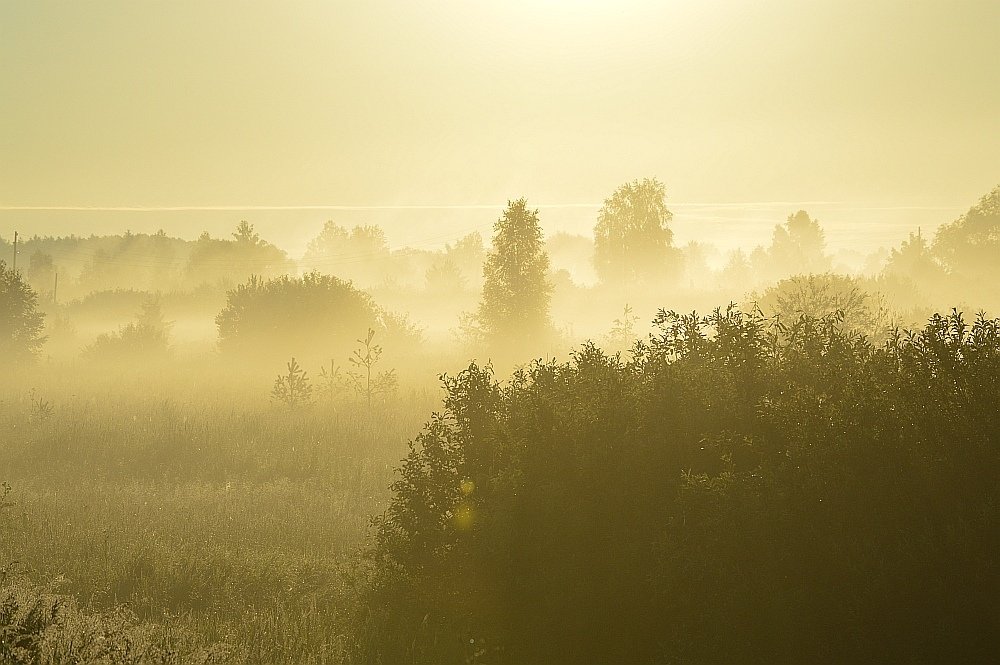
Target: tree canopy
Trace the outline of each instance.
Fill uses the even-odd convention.
[[[1000,186],[997,186],[958,219],[939,228],[933,241],[932,250],[951,275],[954,281],[961,284],[967,298],[973,301],[995,306],[1000,300],[997,294],[996,281],[1000,279]]]
[[[262,239],[251,224],[244,220],[240,222],[233,233],[231,240],[212,238],[207,232],[201,235],[191,251],[186,268],[187,282],[193,286],[204,284],[221,285],[228,288],[254,275],[269,277],[287,272],[293,267],[285,252],[274,245]]]
[[[673,246],[673,231],[668,227],[673,216],[666,206],[666,188],[659,180],[646,178],[621,185],[605,202],[599,213],[594,231],[595,243],[594,266],[602,281],[615,283],[654,279],[677,275],[679,267],[678,253]]]
[[[246,355],[287,360],[288,356],[327,359],[335,352],[346,351],[357,337],[370,328],[383,332],[387,346],[415,344],[417,334],[400,318],[384,311],[375,304],[369,296],[341,279],[314,271],[297,278],[284,275],[272,279],[252,278],[228,292],[226,305],[216,318],[221,350],[227,354]]]
[[[37,306],[37,295],[22,277],[20,272],[8,267],[4,261],[0,260],[0,365],[17,365],[31,361],[39,351],[45,339],[42,333],[44,328],[44,316]]]
[[[930,245],[919,231],[915,234],[911,232],[906,240],[902,241],[898,248],[892,248],[884,269],[885,274],[903,277],[922,284],[939,280],[944,278],[944,272],[932,253]]]
[[[825,236],[818,220],[814,219],[804,210],[800,210],[788,217],[785,223],[774,226],[771,245],[767,250],[755,252],[757,268],[760,273],[771,278],[779,278],[793,275],[828,272],[832,263],[826,252]]]
[[[356,226],[350,230],[331,221],[327,221],[319,235],[309,242],[303,260],[308,267],[336,275],[343,279],[349,279],[366,286],[377,284],[386,278],[390,271],[390,248],[384,232],[379,226],[371,225]]]
[[[493,246],[486,259],[483,269],[484,280],[481,302],[476,315],[476,321],[488,345],[495,350],[514,350],[546,340],[551,333],[549,310],[552,287],[548,280],[549,260],[545,250],[537,211],[528,208],[524,198],[509,203],[507,208],[494,226]]]
[[[878,347],[827,318],[803,317],[787,326],[732,309],[706,317],[660,312],[656,333],[627,361],[586,345],[567,362],[535,363],[501,385],[488,367],[474,365],[447,380],[444,408],[412,443],[389,508],[377,525],[373,624],[398,636],[379,654],[384,662],[461,662],[474,653],[508,663],[645,662],[984,662],[995,650],[999,532],[1000,450],[1000,321],[980,318],[971,326],[958,314],[933,317],[924,329],[894,336]]]
[[[882,294],[870,290],[857,278],[831,273],[796,275],[782,280],[753,297],[754,303],[765,315],[776,318],[784,324],[789,324],[803,316],[816,319],[833,316],[845,330],[862,333],[873,339],[884,339],[894,322],[892,314]]]

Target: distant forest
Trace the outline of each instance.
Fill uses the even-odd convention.
[[[715,248],[697,241],[675,246],[664,185],[653,178],[627,183],[612,194],[597,215],[592,237],[562,233],[544,237],[544,222],[526,201],[523,207],[541,233],[536,250],[546,263],[533,269],[540,279],[534,287],[510,285],[525,292],[516,307],[532,307],[530,289],[545,298],[545,336],[533,335],[536,346],[522,360],[556,354],[589,338],[623,350],[649,330],[647,325],[660,306],[705,311],[729,301],[789,320],[802,314],[818,316],[842,310],[846,326],[881,339],[894,326],[918,324],[934,312],[952,308],[996,311],[1000,300],[995,284],[1000,275],[1000,186],[989,193],[959,218],[943,224],[932,236],[915,229],[899,246],[871,253],[860,270],[837,269],[824,241],[823,223],[800,209],[775,225],[769,245],[736,250],[719,262]],[[224,309],[228,293],[252,278],[266,280],[315,272],[335,277],[366,293],[381,310],[405,319],[433,345],[461,344],[466,354],[491,353],[475,333],[477,315],[481,319],[489,257],[498,255],[500,235],[485,239],[476,232],[435,250],[408,248],[391,250],[382,229],[365,224],[350,229],[328,221],[297,260],[257,233],[250,222],[239,221],[230,237],[213,238],[206,234],[191,242],[164,233],[77,237],[21,237],[16,265],[47,318],[45,355],[71,357],[94,343],[98,336],[134,322],[143,302],[155,298],[180,343],[206,343],[217,337],[216,316]],[[12,265],[13,249],[10,239],[0,239],[0,259]],[[533,234],[527,227],[509,233]],[[358,335],[369,324],[358,321]]]

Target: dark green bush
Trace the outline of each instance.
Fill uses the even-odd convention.
[[[1000,637],[1000,569],[995,562],[1000,540],[1000,320],[979,319],[970,327],[959,314],[933,317],[922,331],[895,334],[880,347],[844,330],[836,318],[806,318],[786,326],[732,309],[706,317],[660,312],[657,333],[627,360],[586,345],[566,363],[537,362],[501,386],[489,368],[475,365],[446,381],[445,407],[411,445],[387,511],[376,523],[373,629],[379,635],[366,657],[389,662],[631,663],[668,662],[986,662]]]

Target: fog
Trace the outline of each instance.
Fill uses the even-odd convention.
[[[0,663],[355,663],[630,663],[989,662],[997,646],[1000,461],[1000,78],[996,3],[560,2],[519,0],[506,3],[37,3],[0,6],[0,343]]]
[[[674,212],[665,186],[654,178],[624,184],[596,209],[529,207],[537,214],[541,251],[549,261],[543,277],[551,292],[548,342],[505,360],[515,364],[564,353],[587,340],[603,341],[626,306],[645,323],[651,321],[659,308],[706,311],[731,303],[774,308],[774,296],[805,280],[822,281],[835,291],[854,291],[884,310],[885,320],[856,323],[868,335],[884,335],[892,327],[916,326],[934,312],[953,306],[994,311],[998,303],[991,288],[971,300],[966,257],[976,255],[980,232],[969,219],[991,214],[997,202],[995,189],[957,215],[945,209],[914,211],[870,210],[869,215],[931,217],[927,224],[885,223],[881,234],[861,235],[863,226],[847,224],[835,205],[816,204],[840,222],[829,222],[813,212],[771,202],[740,223],[703,221],[697,229],[689,212]],[[402,244],[371,218],[353,225],[332,219],[312,225],[311,235],[294,226],[273,238],[261,234],[253,218],[233,221],[227,232],[214,236],[207,230],[194,239],[174,236],[165,231],[55,236],[18,234],[19,271],[37,295],[40,309],[47,315],[50,340],[40,357],[49,362],[74,360],[97,339],[133,322],[145,302],[156,301],[171,329],[162,341],[175,355],[221,358],[218,318],[237,288],[252,278],[300,280],[311,273],[333,277],[371,303],[372,310],[400,318],[415,335],[399,353],[410,358],[450,356],[452,363],[491,359],[494,350],[478,343],[463,326],[482,304],[486,256],[497,253],[493,227],[504,208],[460,210],[467,221],[492,215],[491,222],[454,225],[450,232],[429,225],[413,244]],[[302,348],[278,336],[266,346],[282,355],[345,353],[375,320],[361,317],[338,349]],[[617,266],[633,266],[616,276],[617,267],[602,271],[595,233],[609,214],[614,228],[633,230],[603,241]],[[780,314],[821,316],[837,311],[839,299],[802,302]],[[318,313],[296,300],[299,319],[289,330],[311,325]],[[613,195],[638,186],[626,208],[612,206]],[[656,200],[661,210],[645,216],[628,211]],[[13,238],[2,237],[0,243],[13,264]],[[989,281],[992,268],[982,265],[979,278]],[[647,260],[636,253],[646,246],[655,253]],[[670,236],[658,239],[655,229],[661,226]],[[409,211],[417,217],[442,211]]]

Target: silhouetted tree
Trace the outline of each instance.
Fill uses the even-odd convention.
[[[445,298],[452,297],[466,290],[465,278],[454,260],[445,255],[445,257],[437,261],[428,268],[425,274],[426,291],[436,296]]]
[[[140,309],[137,315],[137,322],[142,325],[158,330],[163,331],[164,335],[169,335],[173,322],[167,321],[163,312],[159,293],[145,298],[141,304]]]
[[[476,315],[476,321],[488,345],[493,349],[520,350],[547,339],[551,333],[549,314],[551,286],[548,280],[549,260],[544,248],[537,210],[530,210],[524,198],[509,203],[507,208],[494,226],[493,246],[487,257],[483,270],[484,280],[481,302]]]
[[[359,345],[348,359],[350,363],[355,369],[348,372],[357,394],[365,400],[369,415],[371,415],[372,399],[378,396],[386,396],[391,394],[395,391],[398,384],[398,378],[394,369],[380,372],[375,368],[380,362],[383,351],[382,346],[373,342],[376,331],[370,328],[365,338],[356,340]]]
[[[391,253],[384,231],[380,227],[373,225],[356,226],[349,231],[331,221],[327,221],[319,235],[309,242],[302,261],[310,268],[320,269],[324,272],[368,286],[380,283],[389,277]]]
[[[260,246],[266,244],[255,230],[253,225],[249,223],[245,220],[241,220],[237,226],[236,230],[232,234],[235,241],[240,244],[254,246]]]
[[[41,334],[44,328],[44,316],[37,308],[37,295],[24,280],[20,273],[8,267],[4,261],[0,260],[0,364],[9,365],[23,364],[34,359],[46,338]]]
[[[899,247],[891,250],[884,269],[885,274],[907,277],[920,285],[931,280],[938,280],[944,278],[944,272],[941,267],[936,261],[925,238],[919,233],[910,233],[908,239],[903,241]]]
[[[665,199],[666,193],[665,186],[656,179],[645,179],[621,185],[604,203],[594,230],[595,242],[594,266],[603,282],[627,282],[677,276],[679,270],[679,253],[673,246],[673,231],[668,227],[673,216],[666,206]]]
[[[757,254],[757,268],[760,273],[772,278],[800,274],[828,272],[832,264],[825,252],[825,240],[823,232],[817,220],[811,218],[806,211],[801,210],[788,217],[785,224],[775,226],[770,247],[764,254]]]
[[[994,306],[1000,302],[996,283],[1000,278],[1000,186],[997,186],[958,219],[939,228],[934,239],[932,251],[951,275],[953,283],[961,286],[963,296],[983,305]]]
[[[268,277],[291,271],[294,267],[284,251],[261,238],[252,225],[244,220],[240,222],[232,236],[232,240],[214,239],[206,232],[201,235],[192,250],[186,269],[186,279],[189,284],[195,286],[207,283],[229,287],[246,279],[252,275]]]
[[[453,244],[446,244],[445,251],[447,259],[452,261],[462,274],[464,279],[471,287],[478,291],[481,287],[483,276],[483,265],[486,256],[486,252],[481,234],[477,231],[461,238]]]
[[[626,302],[622,314],[619,318],[614,319],[612,327],[606,338],[609,351],[613,353],[625,351],[632,347],[638,338],[637,329],[636,325],[640,319],[634,312],[633,308]]]
[[[308,243],[304,256],[306,260],[312,261],[317,259],[346,258],[350,234],[346,228],[328,219],[319,234]]]
[[[51,255],[40,250],[35,250],[30,256],[28,268],[25,272],[25,277],[28,282],[37,293],[51,294],[54,286],[55,266]]]
[[[190,247],[196,244],[168,237],[161,232],[151,235],[126,231],[125,234],[72,240],[64,248],[62,243],[56,244],[60,257],[73,254],[87,248],[91,248],[78,279],[78,292],[115,289],[125,287],[141,289],[162,289],[180,280]],[[39,243],[42,247],[48,243]]]
[[[100,334],[84,351],[84,357],[101,362],[141,363],[162,360],[170,355],[169,339],[171,323],[165,320],[158,296],[148,296],[142,301],[136,320],[120,327],[116,332]]]
[[[880,273],[882,287],[897,307],[905,306],[916,307],[923,303],[938,301],[948,289],[947,280],[949,276],[935,257],[928,243],[919,230],[916,234],[910,233],[908,239],[903,241],[898,248],[892,248]]]
[[[731,289],[737,295],[744,295],[754,285],[754,271],[750,260],[740,248],[730,253],[726,264],[719,275],[719,280],[724,288]]]

